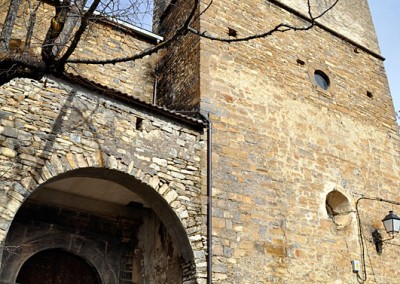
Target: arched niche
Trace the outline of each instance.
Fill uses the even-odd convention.
[[[325,202],[326,209],[328,217],[340,228],[344,228],[350,224],[352,219],[351,217],[352,209],[351,205],[347,197],[338,190],[333,190],[327,194]]]

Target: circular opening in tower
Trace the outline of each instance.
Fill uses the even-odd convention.
[[[332,220],[335,224],[341,227],[345,227],[351,223],[351,213],[352,211],[350,203],[346,196],[336,190],[332,190],[326,197],[326,204],[325,202],[327,214]]]
[[[319,70],[315,70],[314,74],[314,78],[315,82],[318,86],[324,90],[328,90],[328,89],[330,86],[330,80],[329,78],[323,71]]]

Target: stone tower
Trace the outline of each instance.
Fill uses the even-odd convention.
[[[213,125],[213,170],[212,283],[355,283],[357,279],[387,283],[397,283],[386,270],[394,269],[400,265],[396,250],[383,249],[384,258],[379,256],[371,240],[374,229],[387,238],[380,221],[390,209],[399,212],[400,208],[390,202],[398,200],[397,190],[400,184],[399,136],[392,102],[385,73],[368,6],[367,0],[340,0],[333,9],[317,20],[314,27],[306,31],[291,31],[275,34],[266,38],[229,44],[188,34],[164,52],[158,66],[159,88],[158,102],[162,105],[179,110],[196,110],[209,115]],[[306,0],[232,1],[215,1],[207,8],[207,1],[201,1],[193,27],[214,37],[239,38],[264,32],[281,23],[302,27],[311,24]],[[155,25],[162,36],[170,37],[189,13],[193,1],[172,1],[158,0],[156,4]],[[312,15],[316,16],[335,1],[311,1]],[[352,273],[351,260],[361,261],[361,272]]]

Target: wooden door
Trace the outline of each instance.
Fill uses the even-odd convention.
[[[100,284],[98,278],[92,268],[81,258],[73,254],[60,250],[46,250],[36,254],[27,260],[22,267],[18,275],[17,283],[26,284],[72,284]]]

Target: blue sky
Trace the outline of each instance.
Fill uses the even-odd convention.
[[[400,110],[400,50],[400,14],[399,16],[400,8],[400,0],[369,0],[370,9],[374,21],[375,27],[378,37],[381,53],[386,58],[385,65],[386,71],[388,76],[391,93],[397,111]]]

